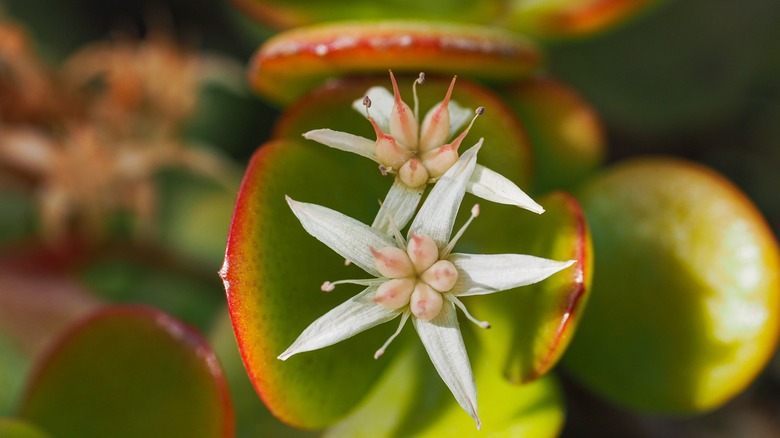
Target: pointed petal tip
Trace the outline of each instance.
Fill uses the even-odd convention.
[[[277,359],[284,361],[285,361],[290,357],[296,353],[292,352],[288,349],[277,357]]]
[[[533,204],[515,204],[517,207],[525,209],[537,214],[541,215],[542,214],[546,211],[542,206],[537,203],[534,202]]]
[[[478,431],[481,430],[481,421],[478,416],[475,416],[476,428]]]

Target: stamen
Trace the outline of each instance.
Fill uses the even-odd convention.
[[[425,80],[425,72],[420,72],[417,80],[414,81],[413,85],[414,113],[415,118],[419,123],[419,114],[418,110],[419,108],[419,102],[416,87],[419,84],[423,84]]]
[[[379,166],[379,170],[382,176],[386,176],[388,173],[388,168],[384,165],[380,164]]]
[[[400,333],[408,319],[410,314],[408,310],[402,314],[402,317],[398,328],[382,346],[381,348],[376,351],[374,355],[374,359],[379,359],[384,353],[386,349],[389,345]]]
[[[439,258],[442,259],[448,256],[460,238],[471,223],[480,213],[479,205],[475,204],[471,210],[471,215],[464,225],[459,229],[455,236],[451,239],[449,243],[442,251]]]
[[[326,292],[330,292],[334,290],[336,285],[343,284],[353,284],[365,286],[370,286],[384,283],[384,280],[375,278],[373,279],[348,279],[336,281],[335,282],[325,281],[321,286],[321,291]]]
[[[471,121],[465,130],[454,140],[450,144],[455,146],[456,150],[458,148],[465,137],[469,132],[477,118],[485,113],[485,108],[480,106],[475,110],[475,114]]]
[[[481,328],[487,329],[491,328],[491,324],[486,321],[482,321],[478,320],[472,315],[468,311],[463,303],[456,297],[450,293],[445,293],[445,297],[459,308],[469,320],[477,325]]]
[[[385,210],[385,215],[386,215],[391,228],[394,238],[404,251],[406,251],[407,244],[406,241],[402,235],[398,226],[390,209]],[[379,205],[381,210],[383,203],[381,200],[378,200]]]

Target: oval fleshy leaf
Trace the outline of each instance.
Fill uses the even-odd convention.
[[[458,77],[451,99],[463,107],[475,109],[481,106],[486,109],[485,114],[478,118],[458,151],[463,152],[476,143],[480,137],[486,139],[479,153],[478,162],[508,178],[523,188],[529,187],[533,175],[531,147],[523,126],[519,122],[512,109],[490,90],[471,81]],[[281,115],[274,131],[274,138],[300,139],[302,134],[311,130],[325,128],[341,131],[365,137],[374,141],[376,137],[372,128],[366,117],[351,108],[353,102],[364,97],[367,90],[375,85],[390,88],[389,76],[384,75],[374,78],[356,78],[333,81],[298,100]],[[417,89],[420,103],[419,107],[421,116],[442,100],[453,78],[430,76]],[[402,96],[411,102],[411,89],[416,76],[397,76]],[[360,158],[360,166],[376,169],[377,164],[365,158]],[[343,156],[354,155],[346,152],[338,152]],[[319,147],[328,148],[311,141]]]
[[[773,234],[753,204],[732,184],[707,168],[680,160],[657,158],[643,158],[620,164],[587,183],[580,196],[591,227],[599,265],[593,280],[594,294],[587,313],[564,360],[567,370],[592,390],[624,406],[656,412],[692,412],[715,408],[746,387],[767,363],[776,347],[780,328],[780,254]]]
[[[576,260],[576,264],[538,283],[503,292],[471,298],[465,297],[463,301],[475,317],[491,323],[491,329],[477,332],[488,354],[494,358],[493,365],[496,371],[515,383],[527,382],[545,374],[555,365],[567,347],[576,328],[588,299],[593,257],[588,227],[579,203],[570,195],[558,191],[537,200],[547,210],[541,215],[525,212],[507,211],[507,207],[480,203],[481,213],[461,239],[462,252],[471,252],[470,248],[479,248],[482,253],[513,253],[526,254],[558,261]],[[475,199],[471,197],[464,201],[464,209]]]
[[[41,354],[63,329],[103,304],[85,288],[64,271],[56,260],[60,254],[35,246],[24,245],[9,249],[0,256],[0,329],[0,415],[14,412],[33,359]],[[78,251],[65,250],[62,256],[78,259]]]
[[[515,111],[527,130],[533,147],[537,167],[534,188],[535,193],[544,193],[551,190],[570,189],[576,186],[602,163],[606,150],[606,141],[600,120],[594,109],[581,98],[574,90],[562,83],[548,78],[534,78],[505,88],[502,95],[511,108]]]
[[[286,203],[285,194],[304,202],[313,201],[369,224],[378,209],[377,201],[384,196],[390,182],[381,176],[374,165],[366,165],[363,158],[302,140],[278,141],[262,146],[251,161],[239,194],[230,231],[222,275],[235,332],[245,365],[256,389],[272,412],[284,421],[298,427],[321,428],[341,417],[359,401],[385,366],[387,361],[375,361],[372,355],[395,328],[385,324],[330,347],[297,355],[284,362],[277,359],[309,324],[363,289],[348,285],[340,287],[330,294],[319,290],[323,282],[347,278],[369,278],[368,274],[354,266],[346,267],[343,259],[306,232]]]
[[[372,391],[349,417],[326,431],[325,437],[390,437],[405,436],[428,437],[456,436],[461,437],[491,435],[508,436],[554,437],[560,433],[564,417],[564,406],[558,383],[551,375],[530,384],[520,386],[509,384],[495,369],[490,356],[478,349],[470,348],[479,396],[479,411],[482,425],[481,430],[477,430],[471,417],[465,413],[452,396],[437,374],[424,350],[419,345],[409,345],[394,359],[392,364]]]
[[[542,57],[537,48],[529,41],[516,35],[490,28],[429,22],[372,22],[368,23],[337,23],[292,30],[269,39],[254,56],[249,73],[251,84],[257,93],[276,102],[289,103],[332,78],[360,74],[383,73],[389,68],[397,72],[456,73],[487,80],[505,82],[527,76],[539,67]]]
[[[543,0],[531,2],[511,2],[512,8],[505,16],[505,21],[501,24],[510,29],[539,38],[567,38],[584,37],[610,29],[625,22],[659,2],[659,0]]]
[[[166,436],[211,437],[232,436],[234,427],[232,407],[226,385],[216,358],[210,348],[197,332],[156,309],[139,307],[114,307],[99,311],[71,328],[41,360],[37,372],[29,383],[20,410],[20,417],[54,436],[102,436],[121,437]]]
[[[229,314],[227,309],[222,309],[215,321],[209,339],[218,357],[229,385],[234,407],[236,419],[236,437],[274,437],[297,438],[313,438],[320,435],[315,432],[293,428],[281,422],[271,414],[258,396],[247,374],[238,349]]]
[[[422,2],[415,0],[405,0],[389,2],[378,2],[374,0],[343,0],[336,2],[324,2],[320,0],[231,0],[236,6],[257,20],[272,27],[280,29],[310,25],[326,21],[347,20],[408,19],[420,19],[454,22],[488,23],[502,12],[505,0],[487,0],[475,2],[465,2],[458,0],[430,0]]]
[[[255,386],[271,411],[284,421],[300,427],[321,428],[340,419],[361,400],[387,364],[384,360],[374,361],[373,354],[394,330],[395,324],[386,324],[324,349],[300,354],[283,362],[276,359],[310,323],[358,292],[359,288],[344,286],[329,294],[319,291],[322,282],[348,278],[367,278],[368,274],[353,266],[345,267],[343,259],[308,235],[287,206],[283,196],[288,195],[304,202],[313,201],[369,224],[378,210],[377,201],[384,197],[391,184],[390,178],[382,177],[375,164],[364,158],[300,139],[275,141],[262,147],[256,154],[247,171],[236,205],[222,275],[225,283],[231,315],[243,359]],[[524,152],[521,145],[501,142],[490,148],[484,147],[479,158],[481,162],[513,179],[523,179],[521,158]],[[327,115],[338,112],[349,115],[354,113],[349,106],[357,94],[343,98],[345,105],[338,109],[325,106],[305,106],[306,110],[314,108],[317,114]],[[369,124],[355,112],[355,122]]]

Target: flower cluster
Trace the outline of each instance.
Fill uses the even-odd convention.
[[[469,112],[450,100],[454,79],[443,101],[437,105],[418,124],[416,92],[413,111],[401,99],[392,73],[393,94],[380,87],[371,88],[363,101],[366,110],[376,107],[375,116],[367,115],[377,134],[376,142],[350,134],[325,129],[308,132],[304,136],[332,147],[357,153],[379,162],[381,172],[395,175],[395,181],[373,225],[369,226],[326,207],[287,199],[288,204],[307,232],[362,269],[373,278],[323,282],[322,290],[328,292],[343,283],[361,284],[365,289],[312,323],[278,359],[285,360],[296,354],[330,346],[377,325],[401,316],[399,328],[375,354],[378,359],[410,318],[436,369],[462,408],[480,425],[477,409],[476,386],[457,320],[456,307],[471,321],[485,329],[490,325],[473,317],[461,301],[462,297],[494,293],[538,282],[571,265],[574,261],[559,262],[527,255],[507,254],[484,255],[452,253],[455,245],[468,226],[480,212],[476,204],[467,223],[452,237],[455,220],[466,190],[489,200],[517,205],[541,214],[544,210],[509,180],[477,164],[477,155],[483,140],[458,157],[458,148],[472,125],[450,142],[446,142],[465,121],[462,115]],[[428,183],[436,183],[415,215],[421,194]],[[406,237],[400,231],[411,221]],[[415,85],[423,81],[422,73]]]

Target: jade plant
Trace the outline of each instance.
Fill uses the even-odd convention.
[[[473,434],[466,412],[476,419],[477,388],[482,431],[507,435],[552,436],[559,433],[564,418],[562,396],[551,370],[560,359],[568,375],[618,405],[653,413],[697,413],[720,406],[749,384],[770,358],[778,338],[778,247],[755,207],[730,183],[713,172],[681,160],[643,159],[601,170],[605,143],[596,113],[569,87],[540,73],[545,58],[534,41],[518,34],[521,29],[537,37],[566,37],[568,32],[550,30],[549,24],[576,23],[597,23],[595,10],[624,20],[631,10],[606,1],[599,10],[581,4],[581,21],[559,19],[579,9],[565,2],[542,2],[537,14],[509,15],[500,28],[429,21],[356,21],[373,13],[353,6],[325,12],[303,2],[240,1],[240,5],[276,26],[306,25],[279,34],[265,42],[252,59],[249,78],[257,94],[285,106],[270,142],[258,149],[247,170],[236,205],[222,271],[234,331],[249,378],[268,409],[283,423],[301,429],[324,429],[326,436]],[[476,277],[486,292],[513,288],[531,282],[511,279],[526,259],[490,259],[472,275],[447,243],[453,222],[470,222],[469,233],[457,234],[455,251],[476,254],[516,253],[566,262],[535,278],[535,285],[474,299],[461,292]],[[468,217],[448,220],[422,268],[413,252],[424,240],[420,226],[436,219],[431,212],[477,202],[472,195],[509,205],[483,203]],[[452,188],[451,176],[473,152],[457,153],[463,141],[477,142],[481,172],[458,176],[466,194],[436,206]],[[403,325],[410,317],[433,365]],[[402,321],[396,330],[367,329],[400,316]],[[445,340],[426,321],[441,329],[459,327]],[[404,102],[400,83],[412,84],[412,98]],[[460,325],[452,315],[459,306],[465,320],[477,323]],[[436,279],[426,271],[441,263]],[[491,183],[478,184],[488,168]],[[396,10],[382,18],[406,18]],[[385,87],[390,69],[392,92]],[[532,216],[514,205],[542,214]],[[467,350],[473,372],[463,358]],[[424,117],[419,108],[432,108]]]
[[[661,1],[583,0],[390,1],[232,0],[235,5],[279,32],[261,45],[248,65],[248,84],[262,99],[280,108],[270,139],[252,155],[236,198],[231,164],[182,137],[181,128],[197,109],[204,79],[229,82],[230,64],[183,50],[161,33],[150,32],[149,41],[120,40],[87,46],[56,69],[39,60],[21,27],[0,20],[0,189],[21,187],[39,235],[24,235],[0,256],[0,436],[15,437],[78,436],[533,436],[559,436],[566,418],[566,401],[558,373],[621,409],[654,414],[693,415],[719,408],[752,383],[774,354],[780,332],[780,253],[775,237],[750,199],[728,180],[705,166],[675,158],[641,157],[606,165],[605,135],[597,111],[570,86],[548,75],[544,44],[597,34],[631,20]],[[116,226],[117,212],[131,216],[134,234]],[[166,174],[182,166],[206,178]]]

